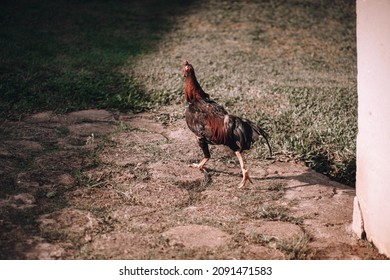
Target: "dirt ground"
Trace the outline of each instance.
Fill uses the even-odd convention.
[[[145,87],[145,91],[161,97],[161,102],[174,104],[138,114],[99,110],[88,110],[62,114],[43,112],[31,115],[18,121],[6,120],[0,124],[0,259],[385,259],[370,242],[356,239],[351,232],[352,211],[355,189],[335,182],[291,160],[286,151],[278,151],[274,160],[265,160],[266,148],[262,142],[243,156],[254,182],[243,189],[237,189],[241,179],[239,164],[232,151],[220,146],[211,148],[212,159],[207,164],[207,173],[189,167],[190,163],[201,161],[202,153],[184,120],[183,83],[181,76],[181,61],[186,58],[193,64],[202,85],[209,94],[231,112],[250,118],[259,112],[279,114],[287,107],[284,94],[275,94],[280,88],[292,86],[336,86],[345,87],[356,84],[356,59],[353,49],[354,28],[340,25],[339,15],[325,9],[333,6],[316,7],[318,1],[308,1],[307,5],[294,0],[287,6],[281,1],[201,1],[177,19],[177,23],[153,51],[128,62],[132,67],[122,67],[121,72],[131,74]]]
[[[1,185],[8,193],[0,198],[1,228],[1,259],[384,259],[370,243],[355,238],[350,230],[354,189],[334,182],[300,164],[281,160],[263,160],[247,154],[246,161],[255,182],[244,189],[237,189],[241,179],[239,165],[232,152],[223,147],[212,147],[212,158],[205,173],[189,167],[190,163],[198,161],[202,155],[191,132],[187,129],[183,118],[184,106],[168,106],[155,111],[138,114],[122,114],[100,110],[88,110],[61,115],[45,112],[33,115],[22,121],[14,122],[8,121],[2,124],[3,140],[0,147]]]

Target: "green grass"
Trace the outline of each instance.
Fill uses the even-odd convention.
[[[356,170],[356,147],[357,123],[357,92],[356,87],[345,88],[339,87],[282,87],[274,89],[275,94],[285,94],[289,103],[287,109],[279,114],[271,116],[264,114],[258,114],[257,119],[269,129],[274,149],[278,151],[292,151],[292,158],[305,162],[311,168],[345,184],[354,185]]]
[[[171,1],[168,6],[163,0],[138,1],[96,0],[85,1],[14,0],[12,1],[3,1],[0,11],[0,99],[0,117],[45,110],[53,110],[63,112],[91,107],[98,108],[113,108],[139,110],[147,108],[152,100],[150,96],[143,90],[142,86],[135,83],[131,76],[122,74],[121,71],[124,67],[131,68],[130,59],[150,51],[173,23],[174,15],[187,6],[185,1]]]

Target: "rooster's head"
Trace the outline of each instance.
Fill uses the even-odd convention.
[[[190,63],[186,60],[183,63],[183,76],[186,77],[190,75],[193,75],[194,73],[194,69]]]

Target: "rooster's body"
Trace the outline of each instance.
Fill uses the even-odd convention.
[[[231,115],[221,106],[209,98],[209,95],[203,91],[196,78],[192,65],[185,61],[183,74],[186,80],[185,89],[185,96],[188,103],[188,107],[186,111],[186,121],[189,128],[197,137],[198,143],[202,150],[205,158],[198,164],[194,164],[193,166],[203,170],[205,163],[209,160],[210,156],[208,145],[225,145],[232,149],[238,157],[243,174],[243,178],[239,187],[244,187],[248,179],[251,182],[248,170],[245,168],[241,153],[245,150],[250,149],[252,143],[256,141],[260,135],[264,137],[268,146],[271,156],[272,152],[268,140],[268,136],[265,131],[255,124],[248,120]]]

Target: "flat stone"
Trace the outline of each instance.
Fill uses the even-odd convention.
[[[82,251],[88,251],[92,250],[96,256],[101,256],[106,259],[145,259],[147,254],[149,250],[151,250],[156,246],[155,243],[154,237],[143,234],[139,234],[126,232],[111,232],[109,233],[103,234],[97,237],[89,244],[85,245]]]
[[[109,121],[114,120],[113,114],[105,110],[92,109],[88,110],[82,110],[73,112],[68,114],[67,117],[70,121],[78,122],[83,121]]]
[[[274,221],[258,221],[246,226],[245,233],[249,236],[254,234],[259,235],[267,236],[268,237],[272,237],[278,240],[284,240],[292,238],[304,233],[303,230],[297,225],[288,222]]]
[[[186,225],[172,228],[162,234],[164,237],[169,239],[169,244],[174,245],[182,245],[185,247],[191,248],[204,247],[213,248],[225,245],[231,240],[231,236],[223,231],[215,227],[208,226],[202,225]]]
[[[65,209],[47,214],[41,215],[37,221],[39,222],[41,231],[47,233],[54,233],[66,234],[70,238],[79,238],[84,236],[88,232],[92,232],[96,231],[100,227],[101,221],[90,212],[88,211],[66,208]]]
[[[63,259],[66,254],[66,251],[62,245],[70,245],[68,244],[53,244],[48,242],[42,238],[37,236],[33,236],[25,241],[26,242],[16,244],[15,249],[17,252],[21,252],[24,257],[29,260],[33,259],[42,260],[48,260]]]
[[[137,184],[131,188],[130,194],[137,202],[142,204],[143,206],[163,208],[164,207],[168,207],[181,206],[187,203],[189,198],[189,195],[187,191],[170,184],[160,183],[161,184],[153,183],[149,183],[147,184]]]

